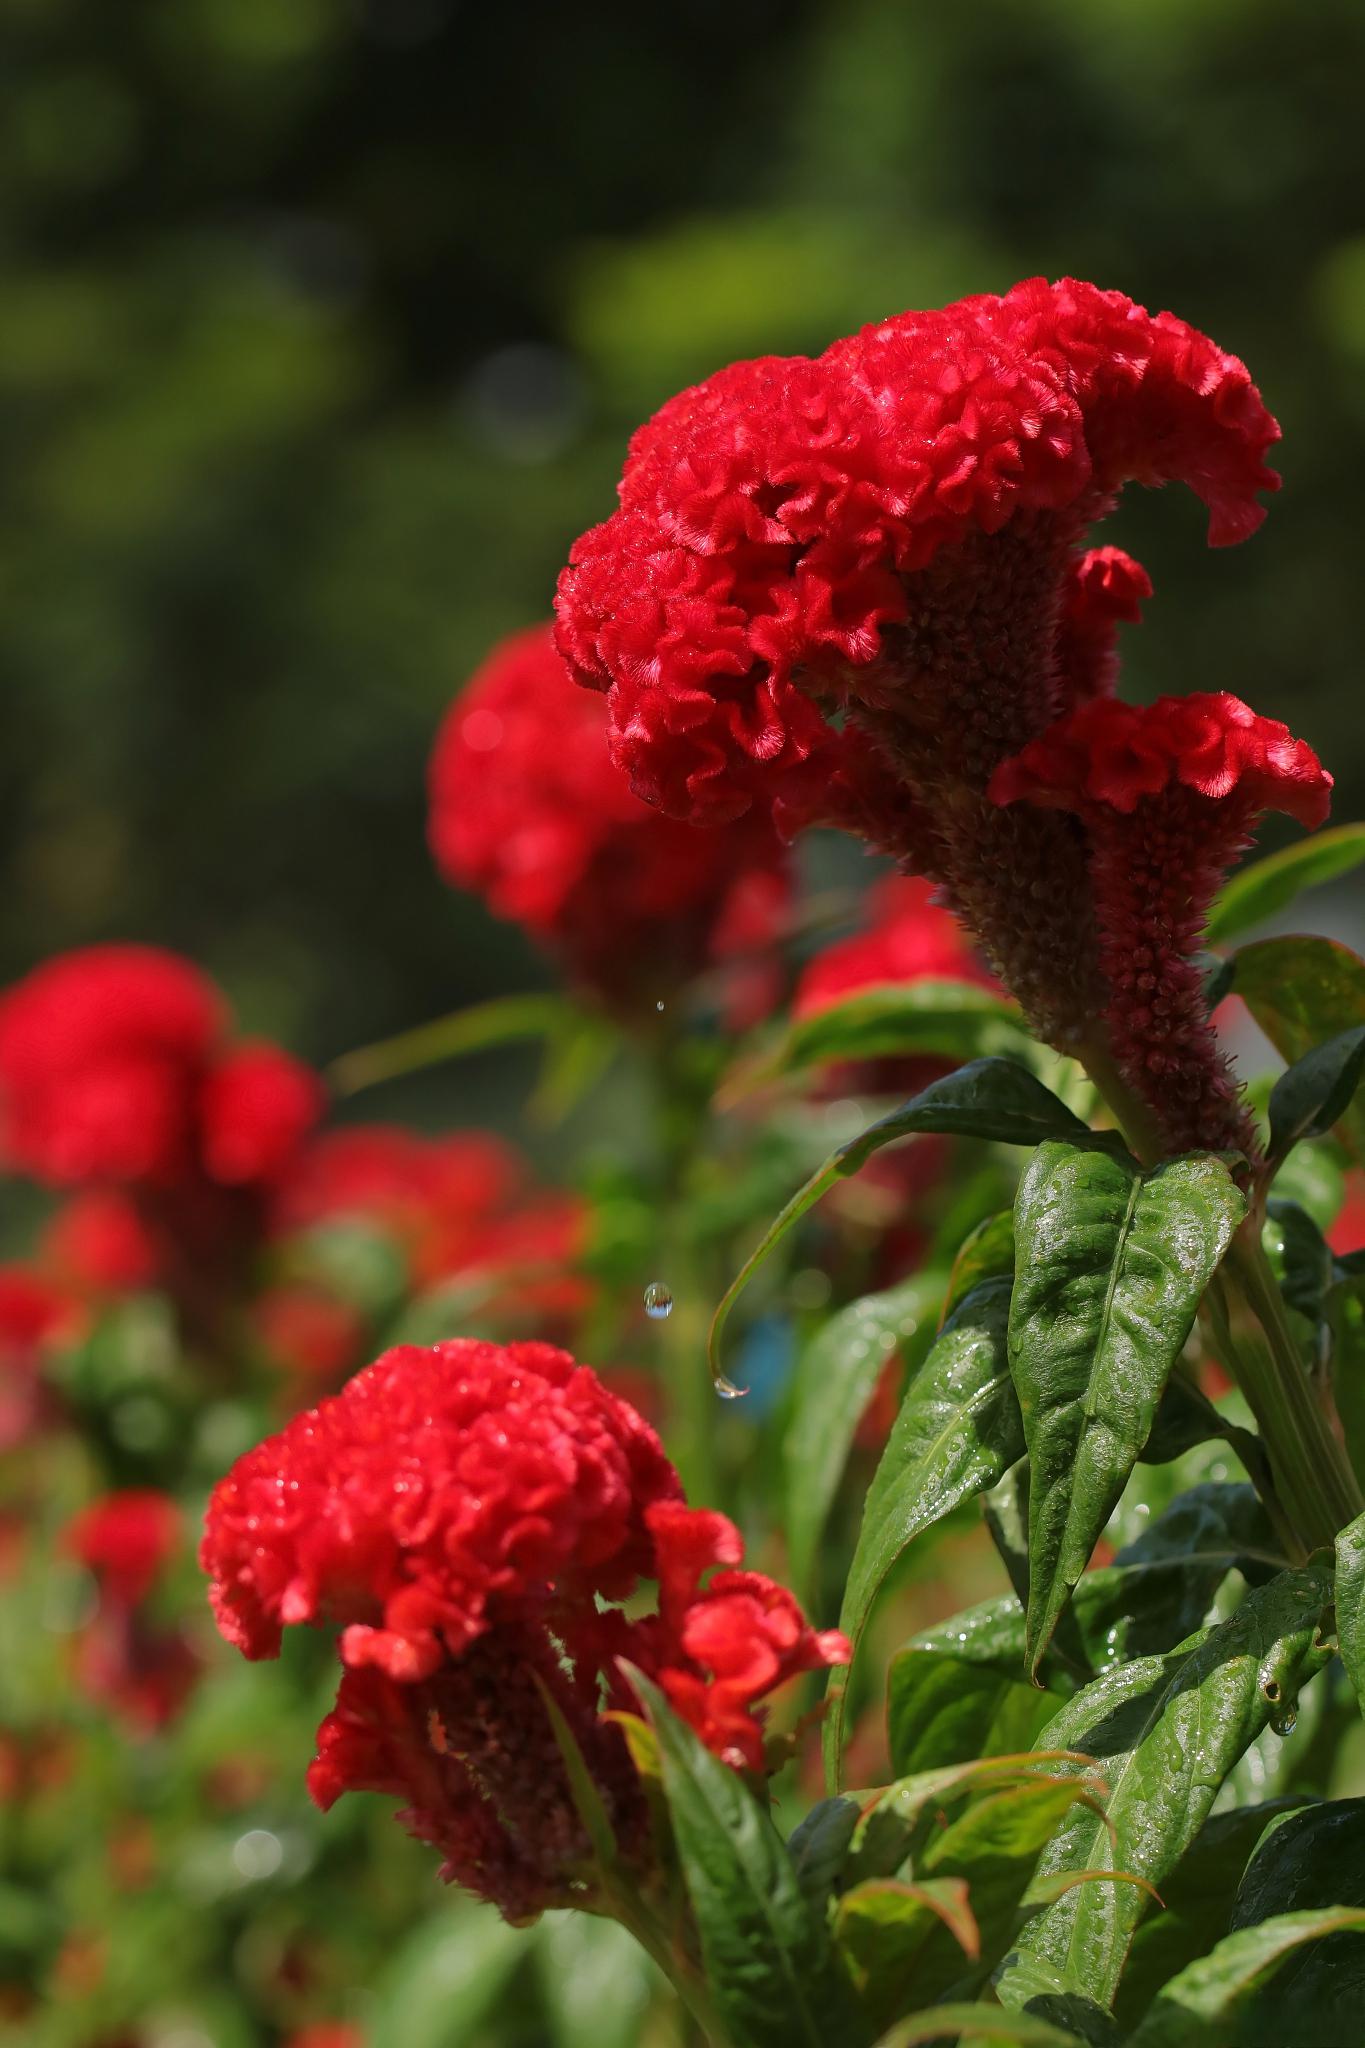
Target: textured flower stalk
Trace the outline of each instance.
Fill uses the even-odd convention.
[[[710,1748],[738,1768],[763,1768],[762,1700],[787,1677],[846,1659],[845,1638],[811,1630],[790,1594],[761,1574],[740,1570],[740,1537],[725,1517],[686,1507],[676,1474],[648,1423],[566,1354],[546,1345],[461,1342],[392,1351],[239,1462],[212,1497],[201,1554],[220,1631],[250,1658],[276,1654],[284,1627],[309,1623],[336,1626],[343,1672],[336,1705],[321,1727],[308,1785],[324,1808],[349,1789],[400,1797],[408,1830],[442,1850],[444,1874],[521,1922],[552,1906],[593,1902],[592,1853],[545,1702],[553,1701],[595,1783],[625,1866],[647,1883],[655,1857],[648,1806],[613,1710],[637,1708],[620,1660],[646,1671]],[[627,1617],[621,1605],[649,1577],[659,1584],[658,1612]]]
[[[1311,828],[1327,817],[1332,780],[1309,748],[1276,720],[1260,717],[1233,696],[1198,693],[1137,708],[1103,696],[1085,703],[995,772],[990,789],[994,801],[1060,810],[1079,818],[1086,832],[1101,963],[1109,993],[1103,1020],[1120,1076],[1151,1112],[1166,1151],[1231,1148],[1258,1159],[1257,1136],[1212,1029],[1197,961],[1214,895],[1267,809],[1284,812]]]

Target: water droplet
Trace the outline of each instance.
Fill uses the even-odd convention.
[[[646,1314],[653,1320],[665,1320],[671,1313],[674,1305],[674,1298],[668,1286],[660,1281],[653,1281],[646,1286],[643,1296],[643,1303]]]
[[[664,1000],[660,999],[656,1001],[656,1011],[660,1013],[664,1013],[666,1005]]]
[[[1270,1728],[1275,1735],[1283,1739],[1292,1734],[1297,1722],[1297,1713],[1293,1707],[1285,1707],[1271,1716],[1269,1724]]]
[[[747,1395],[748,1389],[736,1386],[722,1375],[715,1377],[714,1388],[717,1396],[724,1400],[737,1400],[743,1398]]]

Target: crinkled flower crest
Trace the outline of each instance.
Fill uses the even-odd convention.
[[[771,358],[735,365],[672,400],[632,440],[614,516],[579,540],[560,583],[558,645],[580,681],[609,693],[611,749],[639,792],[680,819],[731,819],[758,805],[792,824],[883,809],[864,736],[895,752],[883,715],[950,752],[943,765],[981,788],[990,771],[1070,701],[1104,683],[1105,636],[1147,590],[1145,574],[1124,556],[1077,557],[1076,544],[1124,482],[1186,481],[1208,504],[1213,545],[1242,540],[1263,518],[1257,494],[1278,484],[1263,457],[1279,433],[1243,365],[1185,323],[1084,283],[1034,281],[869,327],[812,360]],[[983,681],[1018,703],[989,703]]]

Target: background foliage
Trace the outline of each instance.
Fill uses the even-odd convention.
[[[609,505],[626,434],[663,396],[735,354],[809,348],[882,313],[1068,269],[1174,309],[1247,359],[1285,425],[1285,490],[1262,543],[1208,557],[1195,504],[1130,496],[1118,534],[1153,570],[1158,598],[1125,652],[1128,689],[1250,687],[1244,650],[1259,649],[1258,697],[1286,709],[1339,775],[1341,817],[1365,798],[1365,744],[1353,712],[1355,500],[1365,449],[1365,250],[1355,200],[1365,168],[1358,93],[1365,20],[1344,0],[1290,13],[1278,0],[989,0],[945,11],[880,0],[691,0],[684,8],[486,9],[430,0],[2,0],[0,60],[10,87],[0,180],[5,287],[0,353],[4,472],[0,655],[7,681],[0,773],[0,981],[47,952],[107,935],[143,936],[190,950],[227,983],[248,1026],[279,1032],[314,1058],[541,972],[515,937],[437,885],[422,847],[424,753],[444,703],[496,635],[543,613],[568,540]],[[474,1068],[440,1084],[442,1111],[488,1080]]]

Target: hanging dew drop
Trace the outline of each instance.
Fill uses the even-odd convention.
[[[665,1320],[671,1314],[674,1304],[674,1298],[670,1289],[662,1281],[653,1281],[646,1286],[643,1296],[643,1305],[646,1313],[652,1320]]]
[[[658,999],[655,1006],[658,1013],[664,1013],[666,1005],[663,999]]]
[[[1296,1710],[1287,1707],[1271,1716],[1269,1725],[1273,1733],[1282,1740],[1293,1732],[1297,1722]]]
[[[748,1390],[735,1385],[723,1376],[718,1376],[714,1381],[714,1389],[718,1397],[724,1400],[730,1401],[744,1398]]]

